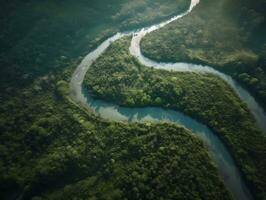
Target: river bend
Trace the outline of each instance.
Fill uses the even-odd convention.
[[[257,123],[264,133],[266,130],[266,116],[263,110],[252,96],[234,80],[229,76],[218,71],[208,66],[197,65],[186,63],[159,63],[151,60],[143,56],[140,49],[140,41],[146,34],[161,28],[170,23],[190,13],[199,2],[199,0],[192,0],[189,9],[185,12],[161,23],[134,31],[123,33],[118,33],[107,39],[85,57],[73,73],[70,83],[70,93],[73,100],[78,103],[88,107],[100,115],[104,119],[115,121],[137,122],[150,121],[168,121],[176,123],[189,129],[203,140],[207,146],[210,154],[218,169],[218,171],[227,188],[231,193],[235,199],[244,200],[253,199],[241,176],[241,174],[228,150],[218,137],[205,125],[180,112],[172,110],[155,107],[133,108],[122,107],[102,100],[94,99],[84,88],[82,84],[87,71],[94,61],[109,47],[111,43],[125,36],[133,35],[131,45],[129,49],[130,53],[134,56],[144,65],[148,67],[152,67],[159,69],[174,71],[189,71],[201,73],[211,73],[218,76],[227,82],[241,99],[247,104],[249,109],[255,118]]]

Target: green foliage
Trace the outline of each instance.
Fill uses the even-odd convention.
[[[217,199],[221,196],[225,199],[231,199],[218,175],[216,168],[211,161],[206,148],[200,140],[192,135],[190,131],[176,125],[166,123],[150,124],[133,124],[106,122],[98,118],[92,113],[84,111],[67,101],[67,96],[58,99],[58,94],[53,91],[65,86],[65,80],[54,79],[55,88],[51,88],[42,93],[36,93],[34,85],[21,91],[0,106],[0,127],[1,131],[0,138],[1,142],[0,149],[0,193],[1,199],[19,198],[26,199],[132,199],[140,198],[145,199]]]
[[[231,199],[222,184],[203,144],[187,130],[172,124],[134,124],[112,123],[101,120],[92,113],[68,102],[68,83],[73,70],[78,64],[78,56],[86,54],[107,37],[118,30],[139,27],[167,17],[188,7],[189,1],[155,0],[138,1],[118,0],[62,1],[58,0],[36,1],[1,1],[0,14],[1,19],[0,48],[0,89],[1,93],[0,120],[0,199],[130,199],[134,198],[159,199]],[[124,61],[129,62],[128,68],[137,65],[131,73],[141,80],[134,88],[122,89],[125,104],[134,105],[147,105],[156,100],[156,105],[165,104],[168,97],[165,91],[170,85],[169,91],[181,97],[186,94],[187,88],[181,89],[171,85],[168,81],[161,80],[161,75],[152,78],[154,82],[160,81],[164,83],[157,85],[158,93],[154,96],[141,87],[144,81],[149,80],[151,73],[145,70],[125,54],[121,59],[121,66],[126,66]],[[261,156],[257,152],[257,137],[247,139],[240,134],[236,127],[235,141],[238,154],[243,154],[243,163],[247,163],[245,168],[252,179],[262,180],[264,173],[258,179],[256,170],[262,166],[264,148],[261,146]],[[195,87],[195,90],[188,90],[200,97],[197,76],[184,75],[183,79],[188,79],[188,87]],[[116,74],[117,84],[123,80],[128,88],[130,84],[123,70]],[[201,81],[212,80],[209,84],[216,84],[216,78],[205,76]],[[104,95],[106,88],[94,85],[99,94]],[[242,150],[238,143],[239,139],[244,140],[247,149]],[[258,159],[257,168],[253,166],[252,155]],[[168,75],[177,84],[181,84],[179,78]],[[191,106],[187,112],[194,112],[196,107]],[[242,112],[246,114],[245,105]],[[246,122],[249,127],[253,123]],[[205,95],[212,94],[207,91]],[[220,113],[214,109],[215,113]]]
[[[31,0],[25,2],[17,0],[9,1],[4,0],[1,4],[0,13],[0,25],[1,29],[0,38],[0,61],[1,65],[0,72],[0,87],[1,93],[8,87],[20,87],[30,83],[36,78],[52,71],[57,71],[65,66],[65,63],[82,56],[96,47],[99,43],[119,30],[126,30],[136,28],[159,21],[176,13],[185,10],[189,5],[189,0],[146,0],[142,1],[136,0],[91,0],[87,1],[83,0],[79,1],[68,0],[63,2],[50,0],[45,1]]]
[[[186,72],[170,72],[163,70],[156,70],[143,66],[133,57],[129,54],[130,38],[123,38],[112,44],[107,50],[90,68],[85,78],[85,85],[96,97],[113,101],[121,105],[130,106],[145,106],[149,105],[156,106],[161,106],[182,111],[206,124],[219,135],[230,149],[248,183],[256,195],[261,198],[265,196],[263,188],[266,188],[266,182],[265,165],[266,167],[265,145],[266,139],[258,129],[256,123],[245,104],[241,103],[241,101],[228,85],[222,79],[210,74],[201,74]]]
[[[64,97],[68,96],[69,92],[69,85],[66,81],[60,80],[62,81],[58,81],[56,85],[56,91],[58,95],[60,98],[64,98]]]
[[[193,199],[197,198],[208,199],[216,199],[218,195],[225,199],[229,199],[228,193],[224,190],[223,186],[219,180],[215,167],[208,161],[209,157],[201,142],[184,129],[171,124],[158,124],[147,126],[144,124],[136,124],[126,125],[111,123],[101,131],[97,132],[97,136],[103,144],[101,146],[107,154],[102,162],[101,170],[97,170],[96,175],[72,183],[64,186],[64,189],[46,194],[44,199],[108,199]],[[85,142],[89,142],[89,138]],[[95,162],[99,158],[95,158]],[[88,168],[90,163],[88,161]]]
[[[123,10],[128,1],[118,1],[114,4],[105,1],[68,1],[63,3],[59,1],[27,1],[27,3],[14,1],[1,3],[1,27],[3,27],[0,38],[1,86],[1,92],[0,120],[0,199],[122,199],[130,199],[132,194],[138,191],[137,195],[152,199],[156,198],[167,199],[169,195],[183,199],[182,195],[188,190],[196,196],[201,193],[205,199],[215,199],[217,193],[226,199],[230,199],[228,193],[219,179],[216,169],[212,164],[205,147],[197,138],[193,137],[189,131],[175,125],[163,124],[146,125],[142,124],[126,124],[108,123],[98,118],[92,113],[68,102],[68,85],[69,79],[78,63],[77,55],[86,50],[90,50],[115,30],[126,27],[120,27],[122,18],[110,19],[119,9]],[[142,16],[147,16],[146,20],[151,20],[154,13],[150,10],[138,10],[137,21],[134,25],[140,25]],[[179,10],[179,5],[175,2],[167,5],[160,4],[161,8],[165,6],[165,12],[171,15],[175,9]],[[154,186],[153,179],[166,186],[167,192],[157,194],[159,190]],[[156,137],[166,138],[157,143],[163,147],[155,146],[151,148],[150,140]],[[166,159],[169,170],[164,172],[158,167],[158,163],[163,163]],[[168,156],[161,149],[169,150],[168,145],[172,147],[173,155]],[[135,172],[142,173],[143,178],[150,176],[150,180],[142,179],[137,179]],[[185,171],[177,177],[174,169],[179,169]],[[190,165],[182,160],[185,155],[191,160]],[[142,96],[143,100],[149,102],[149,97]],[[149,1],[154,5],[158,5],[158,1]],[[174,150],[175,143],[180,145]],[[132,18],[125,16],[125,21]],[[195,148],[192,153],[190,145]],[[141,4],[145,1],[134,1]],[[141,151],[137,150],[142,143]],[[141,96],[140,91],[134,91]],[[28,83],[27,88],[22,85]]]
[[[266,13],[265,15],[266,4],[266,0],[259,0],[255,1],[251,0],[237,0],[233,1],[229,0],[201,0],[199,5],[195,7],[191,13],[183,18],[178,20],[159,30],[147,35],[141,43],[142,51],[144,55],[155,60],[162,61],[170,61],[175,62],[184,61],[212,66],[222,71],[230,74],[247,86],[250,90],[258,96],[262,102],[266,102],[266,85],[265,56],[264,52],[266,41]],[[250,80],[242,79],[239,75],[246,72],[251,78]]]

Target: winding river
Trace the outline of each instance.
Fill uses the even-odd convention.
[[[156,107],[134,108],[129,108],[123,107],[101,100],[95,99],[84,89],[82,84],[86,73],[92,64],[110,45],[114,41],[129,35],[133,35],[129,50],[132,55],[138,58],[140,62],[148,67],[153,67],[159,69],[178,71],[191,71],[201,73],[211,73],[217,75],[228,83],[236,93],[248,106],[251,112],[254,116],[260,128],[266,133],[266,120],[266,116],[263,110],[251,95],[235,81],[229,76],[207,66],[197,65],[185,63],[159,63],[151,60],[143,56],[140,49],[140,41],[146,34],[156,30],[190,13],[195,6],[199,3],[199,0],[191,0],[191,4],[189,8],[186,12],[176,16],[164,22],[145,28],[135,31],[123,33],[118,33],[106,40],[93,51],[87,55],[76,69],[72,76],[70,83],[70,90],[71,98],[76,102],[90,108],[100,115],[104,119],[115,121],[137,122],[150,121],[170,121],[182,125],[200,137],[206,144],[213,160],[218,169],[219,173],[223,180],[227,188],[231,193],[235,199],[243,200],[248,199],[253,199],[241,176],[240,172],[236,166],[229,152],[217,136],[205,125],[180,112]]]

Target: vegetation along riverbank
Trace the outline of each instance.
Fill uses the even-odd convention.
[[[163,28],[146,36],[142,41],[141,46],[142,51],[145,56],[158,61],[185,62],[198,63],[211,66],[229,74],[246,86],[260,101],[266,109],[266,37],[266,13],[265,15],[266,4],[266,0],[259,0],[255,1],[249,0],[244,1],[240,0],[233,1],[229,0],[201,0],[200,4],[187,16],[170,24]]]
[[[161,106],[181,111],[201,121],[206,124],[220,136],[230,149],[246,179],[255,194],[262,198],[264,196],[265,180],[265,166],[266,160],[265,153],[265,136],[258,130],[254,119],[247,108],[228,85],[222,80],[214,75],[183,72],[172,72],[161,70],[157,70],[143,66],[133,57],[129,54],[130,38],[129,37],[118,40],[107,49],[107,50],[88,70],[85,81],[85,87],[93,93],[97,97],[126,106],[146,106],[148,105]]]

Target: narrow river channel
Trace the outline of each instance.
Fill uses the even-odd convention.
[[[156,107],[130,108],[122,107],[102,100],[94,99],[83,87],[83,81],[87,71],[94,61],[109,47],[111,43],[125,36],[133,35],[129,50],[132,55],[138,58],[140,62],[148,67],[153,67],[159,69],[178,71],[191,71],[201,73],[211,73],[217,75],[228,83],[236,93],[247,105],[263,132],[266,132],[266,120],[266,116],[263,110],[251,95],[235,81],[231,77],[216,70],[210,67],[185,63],[158,63],[143,56],[140,49],[140,41],[146,34],[156,30],[176,20],[189,14],[199,2],[199,0],[192,0],[189,9],[185,12],[161,23],[135,31],[123,33],[118,33],[104,41],[98,48],[88,54],[76,69],[72,76],[70,84],[70,90],[71,98],[76,102],[93,110],[105,119],[115,121],[135,122],[152,121],[169,121],[183,126],[190,130],[201,138],[206,144],[211,156],[217,167],[220,175],[226,186],[234,198],[239,200],[252,199],[251,195],[241,176],[241,174],[228,150],[216,134],[215,134],[205,125],[180,112]]]

